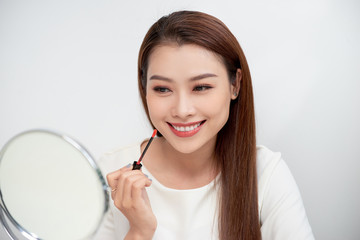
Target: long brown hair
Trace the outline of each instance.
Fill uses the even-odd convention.
[[[249,68],[244,54],[236,38],[222,22],[216,18],[204,13],[192,11],[179,11],[163,17],[151,26],[144,39],[139,52],[138,65],[138,85],[143,105],[150,122],[151,122],[146,101],[147,70],[149,57],[156,46],[171,43],[176,43],[180,46],[184,44],[195,44],[205,48],[221,56],[229,74],[229,80],[233,85],[236,78],[237,69],[241,69],[242,76],[240,84],[239,97],[231,101],[228,121],[218,134],[215,150],[216,163],[221,171],[219,209],[219,238],[224,240],[255,239],[261,239],[258,211],[257,190],[256,153],[255,120],[252,85]]]

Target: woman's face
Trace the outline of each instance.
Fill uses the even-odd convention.
[[[152,54],[150,55],[147,76],[147,85],[146,94],[147,104],[151,121],[155,127],[176,150],[183,153],[191,153],[204,147],[214,147],[217,134],[227,121],[229,115],[230,101],[235,98],[234,94],[234,87],[230,84],[227,71],[224,64],[218,56],[202,47],[190,44],[180,46],[175,45],[164,45],[156,47]]]

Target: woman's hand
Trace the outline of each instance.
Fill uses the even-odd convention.
[[[112,190],[111,195],[115,205],[124,215],[128,220],[130,225],[130,229],[125,239],[151,239],[156,229],[157,225],[156,218],[152,211],[150,203],[145,188],[150,186],[152,182],[139,170],[132,171],[130,167],[126,166],[117,171],[111,173],[107,175],[107,181]]]

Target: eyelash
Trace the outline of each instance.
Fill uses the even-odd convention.
[[[193,90],[196,91],[205,91],[211,89],[212,87],[208,85],[199,85],[195,86]],[[203,90],[198,90],[201,89]]]
[[[153,87],[154,91],[161,93],[165,93],[170,91],[171,90],[165,87],[154,87],[154,89]]]
[[[198,92],[205,91],[211,89],[212,87],[208,85],[198,85],[193,88],[193,91]],[[172,91],[169,88],[165,87],[156,86],[158,87],[154,87],[153,90],[160,93],[166,93]]]

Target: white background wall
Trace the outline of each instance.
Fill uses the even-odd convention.
[[[172,1],[167,0],[145,1],[98,1],[94,0],[60,1],[22,1],[0,0],[0,147],[10,138],[21,131],[36,128],[47,128],[66,133],[74,137],[87,147],[96,159],[104,152],[120,145],[125,145],[150,136],[152,132],[142,111],[137,91],[136,73],[137,55],[142,39],[150,25],[160,17],[173,11],[187,9],[204,11],[221,19],[237,37],[246,54],[252,74],[255,94],[258,134],[258,143],[265,145],[275,151],[281,151],[300,187],[310,222],[317,239],[359,239],[360,233],[360,126],[360,3],[355,0],[319,0],[291,1],[287,0],[227,1],[194,0]]]

